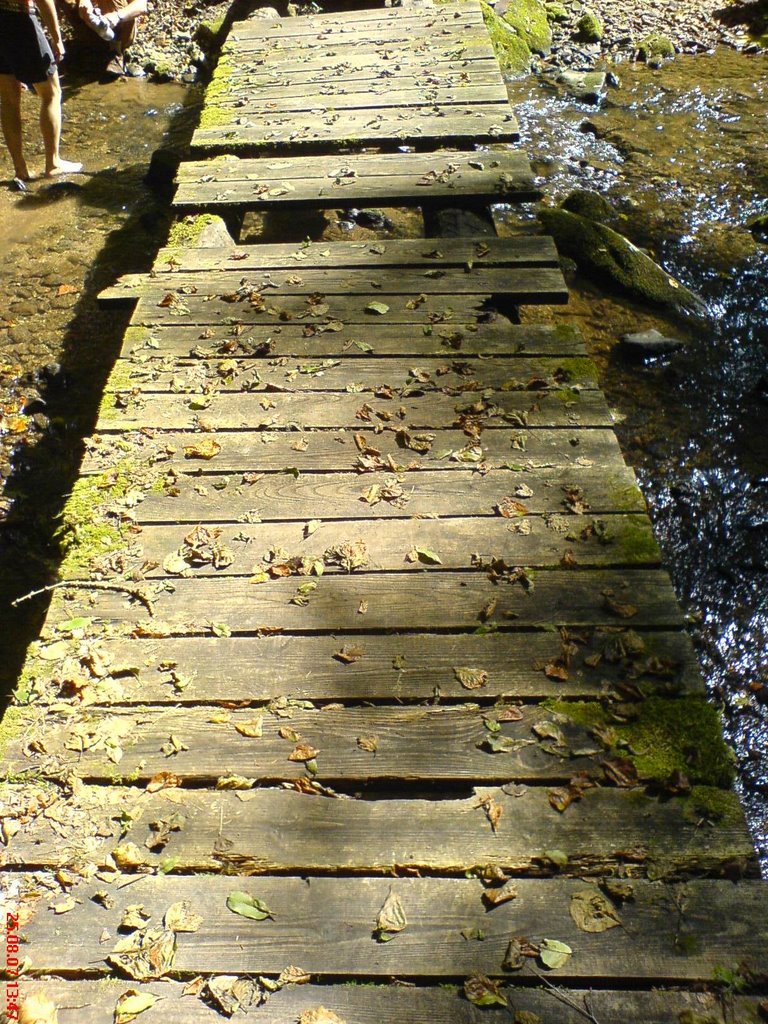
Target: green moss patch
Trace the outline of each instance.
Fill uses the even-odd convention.
[[[202,214],[186,216],[172,225],[169,234],[167,243],[168,247],[179,248],[194,247],[202,234],[204,228],[220,219],[216,215],[206,213]]]
[[[660,34],[651,34],[643,39],[638,45],[638,55],[641,60],[646,61],[668,59],[675,57],[675,49],[673,44],[669,38]]]
[[[502,17],[503,21],[512,28],[531,51],[544,55],[550,52],[552,44],[552,33],[547,16],[547,11],[543,3],[538,0],[511,0]]]
[[[530,67],[532,54],[530,49],[522,38],[499,18],[487,4],[481,3],[484,20],[498,61],[503,71],[509,76],[520,76],[526,74]]]
[[[122,547],[125,542],[123,533],[116,520],[105,515],[107,508],[117,499],[124,497],[136,484],[132,466],[126,462],[115,469],[94,477],[83,477],[76,482],[69,498],[60,516],[60,524],[55,533],[62,557],[59,573],[61,579],[71,579],[82,575],[90,566],[95,559]]]
[[[681,772],[699,787],[730,787],[734,779],[733,754],[723,739],[719,715],[703,698],[687,697],[672,699],[649,697],[636,705],[637,716],[629,721],[618,720],[602,705],[596,702],[578,702],[554,701],[546,702],[546,708],[591,731],[596,730],[602,735],[611,734],[614,738],[612,745],[613,752],[631,758],[642,781],[662,786],[673,773]]]
[[[597,14],[593,11],[588,9],[584,13],[579,19],[577,23],[577,38],[583,42],[594,43],[598,42],[602,39],[604,31],[602,23]]]

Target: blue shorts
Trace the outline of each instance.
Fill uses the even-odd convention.
[[[38,16],[32,13],[18,13],[0,9],[0,74],[11,75],[24,84],[31,86],[41,83],[53,76],[56,70],[56,65],[53,53]]]

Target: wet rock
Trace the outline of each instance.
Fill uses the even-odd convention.
[[[672,59],[675,55],[675,47],[669,38],[660,34],[650,34],[643,39],[638,45],[638,55],[639,59],[651,64],[663,62],[664,59]]]
[[[665,336],[660,332],[654,329],[624,334],[620,340],[621,349],[629,356],[636,358],[654,357],[680,350],[686,345],[682,340]]]
[[[754,237],[760,241],[768,241],[768,213],[757,216],[748,221],[746,226]]]
[[[569,70],[561,73],[556,80],[564,87],[565,91],[575,98],[584,102],[598,104],[604,96],[606,84],[606,76],[603,72],[591,71],[573,71]]]
[[[593,10],[587,8],[578,21],[576,27],[576,38],[583,42],[596,43],[600,41],[603,37],[604,31],[603,25],[601,20]]]
[[[578,189],[571,193],[561,204],[562,208],[597,222],[602,223],[608,223],[616,217],[616,211],[608,200],[600,194],[591,190]]]
[[[602,283],[608,280],[625,291],[657,305],[688,312],[704,317],[707,312],[705,304],[698,296],[683,286],[624,236],[604,225],[564,209],[542,208],[537,214],[546,231],[553,236],[560,252],[575,259],[580,269]]]

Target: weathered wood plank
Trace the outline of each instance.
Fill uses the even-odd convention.
[[[125,392],[140,386],[143,394],[158,393],[196,394],[235,393],[247,390],[256,393],[287,389],[291,391],[339,391],[354,386],[356,390],[391,395],[393,402],[412,393],[442,392],[470,399],[473,393],[492,388],[513,391],[539,392],[564,386],[595,390],[597,386],[597,368],[589,358],[558,359],[546,357],[534,360],[519,356],[481,360],[448,360],[443,356],[422,358],[417,364],[412,360],[371,358],[352,361],[339,358],[326,360],[244,359],[234,364],[217,360],[170,360],[160,357],[119,362],[105,386],[106,392]]]
[[[449,339],[456,332],[471,330],[471,325],[501,319],[498,313],[488,307],[492,297],[488,294],[449,296],[427,295],[425,301],[415,304],[401,295],[391,295],[371,289],[368,295],[333,295],[325,302],[306,297],[288,295],[277,298],[262,311],[251,303],[208,300],[206,296],[193,294],[181,296],[179,301],[166,306],[140,299],[132,320],[133,325],[191,324],[224,326],[259,325],[275,329],[290,321],[300,322],[309,332],[327,330],[327,323],[339,320],[349,326],[356,324],[377,328],[395,324],[409,325],[413,329],[432,332],[445,330]],[[537,268],[536,275],[550,283],[556,295],[555,301],[566,301],[560,275],[549,268]],[[371,301],[390,307],[376,312],[366,310]],[[543,293],[539,290],[534,301],[542,301]]]
[[[236,268],[228,271],[211,271],[198,274],[179,274],[167,279],[146,278],[141,297],[149,304],[173,301],[187,305],[195,298],[203,297],[208,300],[225,300],[230,307],[244,303],[273,305],[278,298],[300,296],[306,298],[313,295],[350,297],[363,296],[373,303],[377,296],[425,296],[502,295],[520,304],[535,302],[567,302],[567,289],[558,266],[520,266],[497,268],[478,267],[471,270],[454,268],[404,271],[398,268],[376,270],[366,269],[326,269],[283,271],[264,271],[250,279]],[[381,315],[369,309],[368,319]]]
[[[394,81],[383,79],[328,81],[318,75],[318,81],[305,80],[301,85],[276,86],[265,80],[246,95],[244,79],[229,78],[231,93],[227,90],[214,97],[214,102],[226,106],[248,103],[260,104],[266,102],[308,102],[315,107],[348,101],[355,106],[355,100],[379,97],[388,101],[388,90],[419,95],[424,99],[442,102],[452,98],[462,98],[472,101],[488,102],[507,99],[507,93],[498,71],[473,68],[472,76],[428,75],[398,75]]]
[[[213,270],[238,270],[242,273],[256,270],[337,267],[363,266],[374,269],[389,267],[420,267],[444,269],[451,266],[464,267],[471,261],[474,266],[555,265],[558,261],[557,250],[551,237],[519,235],[512,238],[462,239],[395,239],[378,242],[283,243],[220,247],[167,247],[159,250],[152,267],[155,275]],[[196,175],[190,172],[192,180],[205,172]],[[188,172],[191,165],[183,165]]]
[[[172,771],[189,782],[208,783],[230,772],[263,781],[292,780],[308,774],[305,763],[289,759],[297,743],[278,734],[284,728],[317,751],[316,776],[320,781],[396,780],[400,782],[454,781],[496,783],[512,779],[522,782],[567,782],[576,771],[598,769],[604,747],[583,727],[567,721],[559,725],[566,743],[555,753],[537,739],[532,727],[552,720],[551,714],[535,706],[516,709],[519,720],[500,723],[499,735],[509,742],[509,752],[492,753],[483,747],[491,735],[485,725],[489,712],[473,706],[401,708],[373,707],[318,711],[294,711],[288,719],[264,713],[264,708],[222,712],[206,707],[173,708],[137,706],[58,714],[48,707],[43,714],[32,714],[23,739],[9,742],[6,758],[11,771],[29,770],[53,776],[76,766],[81,778],[110,781],[118,775],[144,781],[163,771]],[[262,737],[252,739],[238,732],[261,718]],[[377,744],[375,754],[360,747],[358,739],[373,736]],[[24,745],[34,736],[34,751]],[[171,736],[175,752],[167,753]]]
[[[515,498],[533,515],[568,512],[571,505],[565,494],[578,492],[589,516],[612,512],[645,512],[645,503],[631,470],[615,463],[603,468],[544,469],[514,472],[492,470],[482,476],[467,470],[449,474],[427,470],[401,479],[406,504],[381,499],[373,506],[361,497],[374,485],[382,486],[393,477],[391,473],[357,474],[269,474],[247,485],[233,485],[219,474],[193,475],[175,479],[169,493],[150,492],[133,511],[134,521],[140,524],[163,523],[236,523],[259,518],[272,521],[313,518],[375,518],[423,515],[492,515],[504,497],[524,494]],[[560,533],[579,532],[587,520],[569,519],[554,522]]]
[[[272,22],[261,18],[241,21],[234,24],[227,41],[230,45],[248,39],[280,42],[324,39],[331,42],[340,39],[365,37],[375,39],[394,33],[401,34],[403,30],[425,33],[429,31],[438,38],[444,28],[484,27],[480,7],[474,4],[465,4],[459,7],[451,4],[445,11],[440,6],[417,10],[402,8],[395,12],[378,9],[370,9],[356,12],[354,19],[334,13],[297,18],[282,18]]]
[[[222,45],[221,60],[237,62],[241,59],[258,60],[268,68],[304,58],[312,60],[322,56],[343,59],[348,55],[371,54],[397,64],[402,54],[405,58],[434,54],[447,55],[458,61],[467,55],[479,53],[487,57],[493,53],[491,41],[482,20],[458,18],[438,26],[415,20],[400,24],[377,26],[363,25],[359,31],[348,25],[345,30],[335,30],[329,26],[324,32],[299,36],[263,35],[258,30],[232,33]]]
[[[715,873],[742,864],[754,870],[754,852],[737,796],[730,794],[731,820],[715,825],[702,824],[695,797],[662,801],[636,790],[631,792],[594,788],[562,815],[550,805],[547,788],[514,786],[477,791],[473,798],[460,800],[378,800],[325,799],[278,789],[238,792],[174,789],[153,794],[130,788],[83,786],[74,802],[60,797],[47,807],[51,794],[28,787],[9,789],[4,798],[5,819],[21,826],[0,855],[4,867],[55,867],[86,861],[101,863],[119,842],[135,843],[145,864],[156,869],[170,860],[176,872],[236,872],[243,874],[367,871],[389,873],[413,867],[431,873],[459,875],[479,866],[493,865],[508,872],[546,874],[552,869],[543,851],[562,848],[569,858],[566,872],[571,875],[603,873],[621,863],[627,874],[641,876],[647,869],[670,878],[680,870]],[[170,833],[166,842],[157,846],[157,831],[149,826],[174,814],[184,817],[183,829]],[[489,796],[502,813],[492,830],[481,801]],[[46,809],[35,817],[23,813],[34,798]]]
[[[415,79],[426,87],[437,82],[444,85],[485,79],[498,81],[499,65],[494,53],[481,51],[457,58],[448,56],[430,58],[417,54],[408,54],[398,58],[399,71],[395,72],[391,60],[374,67],[370,55],[358,60],[355,54],[349,54],[345,59],[329,58],[305,62],[290,68],[283,66],[273,67],[241,55],[235,65],[226,71],[226,87],[244,88],[249,82],[254,89],[274,89],[299,85],[307,87],[320,86],[330,87],[331,82],[337,87],[362,82],[375,85],[396,78],[398,83],[407,83]]]
[[[560,634],[449,635],[355,636],[264,636],[258,642],[242,637],[99,638],[98,645],[114,674],[101,696],[95,682],[88,699],[103,702],[174,704],[217,702],[267,701],[286,694],[295,699],[330,701],[430,700],[438,693],[445,700],[470,697],[453,670],[460,665],[476,666],[489,674],[485,685],[470,696],[485,701],[500,697],[530,699],[602,696],[606,688],[639,685],[645,692],[657,688],[675,693],[703,693],[703,683],[691,640],[685,632],[669,633],[632,630],[629,639],[617,626],[585,632],[569,655],[568,679],[551,680],[544,670],[563,654]],[[29,679],[40,699],[51,703],[61,699],[61,686],[56,681],[61,663],[40,658],[29,665]],[[344,664],[333,656],[345,645],[363,646],[366,656],[351,664]],[[174,671],[184,681],[181,689],[174,684]],[[73,640],[70,653],[75,656],[78,644]],[[584,658],[598,661],[590,666]]]
[[[159,394],[129,396],[104,395],[97,427],[101,432],[120,431],[137,427],[163,429],[192,429],[203,419],[207,430],[232,429],[264,430],[298,424],[305,428],[356,427],[362,422],[418,430],[459,426],[463,419],[473,420],[490,429],[507,426],[610,426],[612,421],[604,396],[598,391],[577,392],[568,389],[541,393],[521,392],[493,392],[493,401],[469,397],[462,399],[437,393],[401,400],[393,409],[393,403],[364,394],[326,393],[321,403],[310,393],[245,393],[208,398]],[[363,410],[367,404],[373,411]]]
[[[295,1024],[302,1013],[324,1007],[353,1024],[422,1024],[426,1019],[436,1024],[509,1024],[509,1008],[475,1007],[464,997],[461,988],[388,985],[322,985],[291,986],[269,997],[269,1024]],[[743,1024],[758,1024],[760,997],[735,996],[726,1009],[714,993],[665,990],[607,992],[599,990],[561,989],[562,994],[572,1001],[570,1005],[542,988],[515,987],[506,991],[513,1012],[535,1014],[546,1022],[554,1011],[558,1024],[583,1024],[586,1007],[603,1024],[626,1024],[631,1021],[646,1024],[679,1024],[686,1014],[702,1016],[713,1024],[730,1024],[730,1013]],[[103,1024],[111,1018],[118,997],[126,991],[126,981],[64,981],[53,978],[42,981],[24,977],[22,984],[24,995],[42,994],[57,1003],[59,1024]],[[221,1014],[200,1000],[182,995],[184,984],[167,980],[133,986],[156,995],[158,1002],[142,1015],[146,1024],[221,1024]]]
[[[367,323],[364,337],[356,324],[334,324],[334,330],[327,330],[327,324],[311,325],[303,324],[249,325],[245,334],[238,325],[206,325],[204,330],[198,325],[129,326],[124,337],[122,356],[139,354],[237,358],[262,355],[267,357],[284,356],[338,357],[361,358],[370,353],[377,356],[394,355],[403,356],[442,355],[448,359],[478,355],[579,356],[587,354],[579,331],[545,326],[514,325],[499,318],[494,323],[466,324],[460,322],[434,326]]]
[[[200,127],[194,132],[191,143],[194,150],[226,151],[246,150],[265,145],[290,145],[294,147],[322,142],[342,145],[341,141],[369,144],[392,140],[402,143],[445,141],[463,142],[469,145],[497,142],[516,142],[519,138],[518,124],[507,103],[475,105],[452,104],[442,107],[406,108],[396,114],[384,109],[372,115],[371,111],[347,112],[325,118],[310,115],[300,118],[291,115],[270,117],[268,125],[250,122],[212,127]]]
[[[343,110],[382,110],[388,108],[422,107],[427,103],[442,107],[454,104],[465,105],[507,102],[507,92],[502,82],[487,85],[465,84],[464,88],[435,86],[425,89],[421,86],[403,89],[399,82],[388,89],[349,92],[339,91],[333,94],[324,94],[310,89],[305,91],[303,96],[282,96],[278,94],[266,97],[259,91],[241,95],[234,93],[208,105],[207,110],[219,112],[222,117],[229,113],[233,118],[242,117],[269,116],[291,112],[302,113],[325,114]]]
[[[253,209],[274,204],[329,209],[359,205],[420,206],[430,202],[450,200],[476,206],[490,203],[535,201],[541,197],[531,175],[503,179],[497,174],[473,182],[464,176],[440,180],[432,179],[420,185],[421,176],[410,173],[407,164],[402,164],[402,172],[363,178],[344,175],[337,179],[303,178],[287,179],[265,179],[254,178],[243,180],[220,177],[210,178],[210,173],[202,175],[206,180],[194,182],[180,182],[172,206],[182,211],[206,205],[215,208],[225,206]]]
[[[227,473],[278,472],[295,476],[295,471],[349,471],[359,467],[359,451],[353,435],[359,432],[367,445],[381,451],[382,468],[393,465],[396,472],[421,470],[459,471],[473,465],[481,469],[508,468],[519,471],[564,467],[589,468],[597,464],[621,468],[623,461],[614,431],[607,429],[492,429],[483,432],[480,442],[473,442],[460,430],[436,429],[432,449],[425,454],[402,448],[393,432],[377,433],[362,425],[359,431],[217,431],[204,433],[142,430],[100,434],[90,438],[82,472],[90,474],[125,465],[149,463],[174,472]],[[201,440],[213,442],[219,451],[210,462],[191,455]]]
[[[126,889],[114,889],[115,905],[109,910],[94,910],[90,896],[105,885],[98,880],[73,889],[81,903],[58,919],[42,907],[26,929],[38,971],[77,970],[86,962],[92,970],[105,970],[109,948],[99,942],[105,926],[113,933],[129,904],[142,904],[158,923],[171,903],[186,900],[205,917],[198,933],[180,936],[173,969],[190,976],[203,972],[224,972],[232,970],[232,939],[238,936],[238,971],[251,974],[276,973],[300,959],[303,969],[315,975],[463,977],[477,970],[499,976],[511,936],[524,936],[536,943],[555,935],[575,952],[554,976],[558,979],[582,979],[605,984],[619,978],[626,982],[709,982],[716,967],[729,963],[748,964],[753,977],[764,978],[764,952],[768,936],[765,883],[756,882],[731,883],[705,880],[676,885],[634,881],[634,900],[621,906],[622,926],[595,935],[580,931],[568,913],[572,895],[590,887],[581,880],[519,880],[518,898],[487,912],[482,899],[483,885],[476,880],[402,879],[259,878],[246,884],[230,878],[207,878],[203,896],[198,877],[138,877]],[[275,913],[273,922],[238,921],[226,907],[228,894],[242,886],[258,895]],[[372,936],[379,912],[390,891],[401,899],[409,924],[392,942],[380,943]],[[479,926],[487,934],[484,942],[464,940],[461,930]],[[539,968],[528,960],[515,976],[535,977]]]
[[[173,592],[163,589],[153,599],[156,619],[150,619],[146,607],[115,591],[78,589],[77,600],[53,599],[50,623],[80,614],[124,624],[126,631],[160,635],[210,635],[212,622],[226,624],[234,633],[293,632],[372,631],[397,628],[405,632],[428,631],[477,630],[488,617],[501,629],[594,625],[628,625],[626,620],[606,603],[606,592],[617,602],[637,608],[628,621],[633,627],[646,626],[677,628],[683,618],[666,572],[636,570],[548,571],[536,574],[534,589],[492,583],[480,573],[413,574],[406,589],[402,574],[323,576],[307,607],[290,603],[304,578],[280,579],[256,586],[238,578],[176,580]],[[365,616],[358,613],[361,601],[368,602]],[[491,614],[486,609],[495,601]]]
[[[323,522],[308,535],[307,521],[210,526],[218,535],[217,543],[227,549],[233,561],[216,569],[208,562],[187,565],[184,574],[195,578],[252,575],[266,566],[262,562],[273,548],[285,551],[289,556],[323,561],[328,551],[349,544],[363,544],[367,562],[364,571],[443,572],[450,569],[467,569],[499,559],[510,565],[524,565],[532,569],[553,568],[570,563],[582,568],[602,566],[657,566],[661,558],[647,515],[609,515],[597,521],[590,517],[570,517],[554,529],[538,515],[511,520],[493,516],[457,518],[463,503],[459,500],[452,518],[338,519]],[[129,558],[144,563],[146,578],[167,578],[165,560],[178,551],[185,550],[184,537],[197,535],[186,525],[147,525],[127,541]],[[309,518],[317,513],[311,505],[303,513]],[[102,563],[101,555],[93,559],[94,568]],[[175,563],[171,575],[181,575]],[[432,564],[432,555],[439,559],[439,564]],[[431,553],[419,558],[418,551]]]

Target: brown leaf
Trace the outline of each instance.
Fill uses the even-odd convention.
[[[551,679],[563,682],[568,680],[569,676],[568,669],[564,666],[555,662],[550,662],[544,666],[544,672],[547,677]]]
[[[344,664],[352,664],[362,659],[365,654],[365,649],[351,645],[344,645],[340,650],[334,653],[333,657]]]
[[[375,735],[363,735],[358,737],[357,738],[357,746],[364,751],[372,753],[376,753],[378,746],[378,737]]]
[[[306,743],[299,743],[288,756],[288,761],[299,762],[307,762],[315,759],[320,752],[319,750]]]
[[[572,893],[569,907],[570,915],[578,927],[583,931],[589,933],[600,933],[615,927],[621,925],[621,920],[615,909],[606,897],[594,889],[584,889]]]
[[[377,917],[374,935],[381,942],[386,942],[392,939],[407,926],[407,921],[403,906],[399,897],[390,890]]]
[[[486,889],[483,893],[482,897],[485,903],[491,907],[494,907],[517,898],[518,892],[515,882],[507,881],[502,886]]]
[[[132,935],[118,942],[112,952],[107,958],[108,962],[135,980],[144,981],[160,978],[169,972],[173,965],[176,947],[176,941],[174,933],[168,929],[150,928]]]
[[[215,457],[221,450],[221,445],[212,438],[203,438],[191,444],[184,446],[185,459],[200,459],[209,460]]]
[[[494,507],[499,515],[506,518],[511,518],[528,515],[530,510],[521,502],[509,497],[505,497]]]
[[[335,1013],[321,1006],[303,1011],[298,1018],[298,1024],[346,1024],[346,1022]]]
[[[149,793],[154,793],[163,789],[174,788],[180,786],[182,782],[181,777],[173,773],[169,772],[161,771],[152,776],[147,784],[146,791]]]
[[[482,669],[473,667],[458,667],[454,666],[453,671],[456,678],[461,684],[463,688],[470,690],[474,690],[485,686],[488,680],[488,672]]]
[[[17,1019],[20,1024],[58,1024],[57,1007],[44,993],[34,993],[25,997],[19,1006]],[[7,1020],[11,1021],[15,1018],[9,1016]]]
[[[627,788],[637,785],[638,781],[638,774],[634,763],[629,758],[615,757],[603,760],[601,766],[607,780],[614,783],[617,787]]]
[[[475,1005],[483,1007],[497,1005],[508,1006],[508,1001],[501,988],[501,984],[492,980],[484,975],[476,973],[464,982],[464,992],[467,999]]]
[[[603,592],[603,606],[610,612],[620,618],[625,619],[633,617],[637,614],[639,608],[629,603],[624,603],[616,601],[609,592]]]

